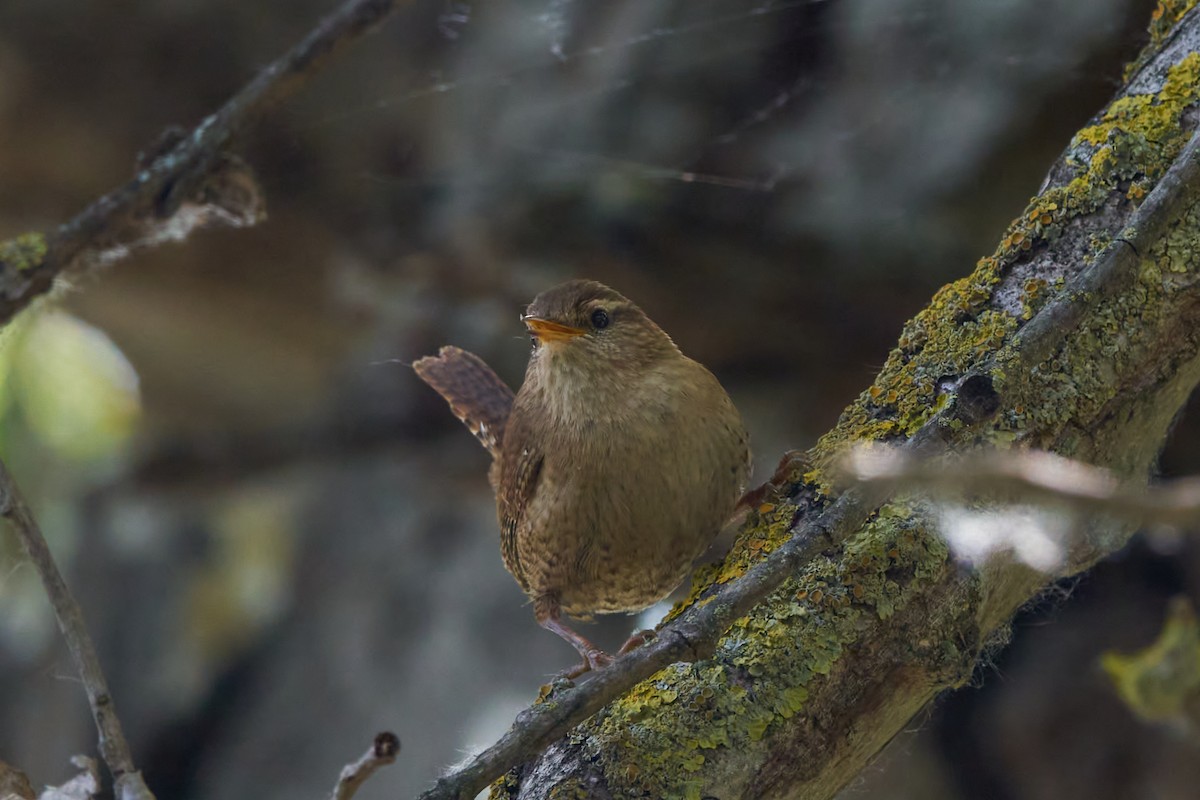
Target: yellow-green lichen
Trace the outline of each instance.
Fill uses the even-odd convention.
[[[743,529],[729,555],[719,564],[713,580],[718,583],[725,583],[740,576],[790,538],[797,507],[789,502],[766,505],[758,511],[757,524],[748,526]]]
[[[1006,312],[986,306],[1000,278],[1000,264],[1011,255],[1002,248],[993,256],[980,261],[974,273],[941,289],[925,309],[906,325],[897,344],[874,383],[843,414],[835,428],[818,443],[811,456],[815,469],[804,477],[825,489],[824,469],[849,442],[901,440],[917,431],[947,401],[940,381],[963,374],[1001,346],[1017,327],[1018,321]]]
[[[520,780],[516,770],[514,769],[507,772],[490,785],[488,796],[489,800],[504,800],[516,796],[520,788]]]
[[[578,780],[572,779],[567,779],[552,786],[547,796],[551,800],[588,800],[592,797],[592,793],[583,785]]]
[[[605,748],[594,755],[606,773],[609,788],[621,787],[623,797],[698,797],[702,785],[691,776],[703,769],[712,750],[749,747],[771,735],[774,727],[804,710],[812,682],[832,670],[846,648],[860,637],[866,615],[884,618],[896,612],[943,573],[949,557],[944,542],[923,529],[923,516],[902,505],[887,506],[847,547],[841,559],[819,558],[773,593],[754,615],[738,620],[727,633],[714,660],[670,666],[601,713],[584,741],[604,741]],[[712,570],[708,579],[719,579],[719,570]]]
[[[47,247],[44,235],[40,233],[30,232],[18,236],[0,244],[0,265],[20,271],[26,271],[40,265],[45,257],[47,251]]]
[[[1088,213],[1105,200],[1113,189],[1126,182],[1125,196],[1138,203],[1171,163],[1186,141],[1188,133],[1181,129],[1180,122],[1184,110],[1196,102],[1200,75],[1200,53],[1192,52],[1169,69],[1162,88],[1157,93],[1128,95],[1113,101],[1097,123],[1082,129],[1073,140],[1071,162],[1083,171],[1069,186],[1058,189],[1066,198],[1069,212]]]
[[[1039,278],[1030,278],[1023,284],[1022,301],[1022,311],[1021,318],[1026,321],[1032,318],[1045,299],[1045,290],[1048,284],[1046,280]]]
[[[940,384],[945,377],[953,380],[993,356],[1048,298],[1043,280],[1025,281],[1019,317],[993,306],[993,293],[1011,266],[1041,244],[1055,241],[1070,221],[1096,211],[1117,191],[1131,203],[1139,203],[1176,157],[1189,135],[1181,126],[1182,113],[1200,98],[1200,53],[1191,53],[1168,70],[1161,89],[1155,93],[1126,96],[1115,101],[1096,123],[1078,132],[1068,152],[1068,164],[1076,169],[1076,176],[1064,185],[1051,187],[1031,201],[1025,212],[1012,222],[993,255],[981,259],[972,274],[942,288],[908,324],[873,385],[844,412],[834,429],[822,438],[811,453],[812,470],[804,477],[823,491],[828,491],[827,468],[843,449],[854,442],[901,440],[918,430],[948,399]],[[1093,253],[1100,251],[1111,238],[1105,233],[1092,236]],[[1170,14],[1180,13],[1179,4],[1171,4]]]
[[[1072,432],[1087,429],[1091,421],[1110,413],[1107,406],[1120,392],[1127,391],[1114,376],[1139,373],[1140,365],[1159,343],[1157,338],[1166,317],[1172,313],[1171,293],[1185,289],[1200,269],[1200,254],[1193,235],[1200,226],[1200,209],[1194,201],[1174,224],[1140,259],[1130,287],[1113,296],[1085,296],[1078,298],[1089,305],[1088,313],[1062,347],[1034,372],[1023,385],[1011,387],[1012,409],[1000,422],[1000,430],[1012,433],[1031,432],[1024,435],[1026,445],[1051,449],[1071,457],[1102,451],[1105,445],[1094,433],[1084,437]],[[1004,370],[1017,353],[1003,354],[998,365]],[[1138,379],[1152,386],[1155,377],[1143,375]],[[1073,423],[1065,432],[1059,420],[1069,419]],[[1112,465],[1119,468],[1120,457]]]
[[[715,584],[723,584],[735,579],[790,538],[791,530],[798,508],[792,503],[781,502],[764,504],[754,511],[743,526],[733,547],[722,561],[700,567],[693,574],[691,588],[687,596],[673,607],[665,621],[671,621],[689,607],[709,601],[706,595]]]
[[[1152,12],[1148,29],[1149,41],[1137,58],[1126,66],[1123,78],[1127,81],[1153,57],[1157,54],[1175,26],[1183,16],[1195,6],[1198,0],[1160,0]]]
[[[1197,0],[1160,0],[1151,15],[1149,30],[1151,38],[1150,46],[1159,46],[1170,31],[1186,12],[1196,5]]]

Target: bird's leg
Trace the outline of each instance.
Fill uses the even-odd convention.
[[[747,490],[737,502],[734,513],[736,515],[744,510],[751,510],[757,508],[771,494],[777,492],[810,468],[805,451],[789,450],[782,457],[771,479],[756,488]]]
[[[571,644],[579,653],[583,659],[582,663],[564,673],[565,678],[572,679],[589,671],[602,668],[612,663],[613,658],[574,630],[561,620],[561,611],[558,598],[552,595],[542,595],[534,599],[535,618],[540,626],[556,634]]]

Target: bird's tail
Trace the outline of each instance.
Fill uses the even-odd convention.
[[[416,361],[412,366],[419,377],[439,393],[448,403],[454,415],[467,426],[494,458],[498,456],[505,428],[514,400],[514,393],[485,362],[474,354],[453,346],[441,347],[436,356],[427,356]]]

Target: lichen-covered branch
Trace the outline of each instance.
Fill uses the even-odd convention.
[[[55,613],[60,628],[85,689],[99,735],[99,750],[114,779],[117,800],[153,800],[154,796],[150,793],[135,766],[91,638],[87,631],[82,612],[59,571],[38,524],[22,498],[6,466],[0,461],[0,516],[9,522],[39,575]]]
[[[336,53],[374,28],[405,0],[348,0],[282,57],[267,66],[223,106],[188,133],[168,136],[130,182],[102,197],[52,233],[26,233],[0,244],[0,325],[8,323],[23,307],[50,290],[56,277],[119,260],[133,250],[182,239],[196,228],[214,224],[241,226],[257,224],[265,214],[261,190],[248,166],[226,151],[236,136],[266,109],[290,95]]]
[[[1106,468],[1122,480],[1144,480],[1174,417],[1200,378],[1200,158],[1194,133],[1200,112],[1200,13],[1190,1],[1159,4],[1147,49],[1132,68],[1119,95],[1073,139],[1028,207],[1009,227],[999,247],[968,276],[946,287],[906,327],[878,377],[810,453],[806,473],[763,499],[725,561],[700,573],[678,623],[722,602],[730,590],[808,542],[816,556],[789,563],[790,575],[747,615],[732,620],[713,650],[696,646],[700,659],[662,668],[536,756],[528,757],[492,788],[496,797],[543,798],[551,796],[825,798],[837,793],[933,696],[968,680],[984,647],[1003,640],[1013,612],[1044,589],[1048,576],[1002,556],[975,570],[958,564],[939,535],[931,505],[917,496],[883,505],[850,494],[833,501],[834,466],[847,446],[860,441],[883,441],[924,456],[948,460],[980,447],[1040,449]],[[1125,543],[1130,526],[1094,527],[1070,556],[1073,569],[1083,569]],[[555,692],[509,734],[551,715],[586,713],[573,704],[583,687]],[[829,533],[834,520],[866,521],[846,537],[803,538],[803,532]]]

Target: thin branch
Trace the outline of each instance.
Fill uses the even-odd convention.
[[[97,200],[50,235],[28,234],[0,245],[0,326],[6,323],[35,298],[49,291],[58,275],[119,260],[132,250],[183,238],[194,228],[209,224],[252,225],[263,217],[261,193],[248,169],[225,151],[237,134],[267,109],[292,94],[336,53],[371,31],[406,0],[350,0],[317,25],[301,42],[262,71],[219,109],[137,173],[135,179]]]
[[[87,631],[82,612],[60,573],[38,524],[23,499],[7,467],[0,461],[0,516],[8,520],[38,573],[52,605],[58,622],[86,691],[99,736],[99,751],[114,778],[118,800],[153,800],[153,795],[145,785],[140,774],[136,769],[92,641]]]
[[[1193,527],[1200,523],[1200,478],[1190,477],[1153,487],[1120,481],[1107,470],[1042,451],[991,451],[946,463],[913,457],[889,448],[869,447],[854,451],[844,460],[843,471],[858,484],[875,487],[888,493],[911,491],[958,496],[981,493],[1023,503],[1056,504],[1088,515],[1103,515],[1137,526]]]
[[[360,759],[344,767],[330,796],[330,800],[350,800],[370,776],[381,767],[394,763],[401,749],[401,742],[393,732],[385,731],[376,735],[372,745]]]

